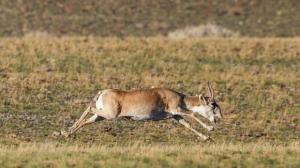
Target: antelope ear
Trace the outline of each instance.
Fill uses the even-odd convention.
[[[206,105],[207,103],[207,102],[205,98],[201,93],[199,96],[199,100],[205,103]]]
[[[199,96],[199,100],[202,101],[203,99],[203,95],[201,93]]]

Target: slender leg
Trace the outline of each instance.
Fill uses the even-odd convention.
[[[193,113],[187,115],[195,120],[201,125],[209,131],[213,131],[214,129],[214,127],[212,126],[207,125],[198,118],[197,119],[196,115]]]
[[[179,108],[177,108],[177,112],[178,110],[181,114],[179,115],[183,115],[188,116],[197,121],[198,123],[209,131],[215,130],[214,129],[214,127],[212,126],[210,126],[201,121],[198,117],[197,119],[195,112],[185,109]]]
[[[104,120],[104,118],[100,116],[99,116],[96,114],[93,115],[93,116],[88,119],[81,120],[83,121],[79,123],[81,124],[79,124],[74,128],[70,131],[68,135],[74,134],[74,133],[82,127],[89,124],[102,120]]]
[[[72,127],[70,127],[70,132],[73,128],[74,130],[80,123],[81,125],[81,123],[84,119],[91,111],[91,107],[89,105],[88,107],[83,113],[79,119],[74,123]]]
[[[208,140],[209,138],[210,137],[206,136],[203,134],[199,132],[192,128],[190,124],[186,121],[185,122],[184,118],[178,115],[175,115],[173,118],[181,124],[184,125],[184,126],[192,131],[197,135],[204,140]]]
[[[85,110],[81,116],[69,129],[69,131],[65,132],[66,131],[61,131],[61,134],[65,136],[66,137],[67,137],[75,131],[73,130],[77,130],[78,128],[76,127],[78,127],[85,121],[85,117],[90,113],[91,113],[91,106],[88,106],[86,110]]]

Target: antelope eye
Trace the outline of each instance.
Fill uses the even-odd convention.
[[[211,104],[210,102],[210,106],[213,108],[211,109],[215,109],[217,107],[216,103],[212,102]]]
[[[216,102],[212,102],[210,103],[214,106],[217,106]]]

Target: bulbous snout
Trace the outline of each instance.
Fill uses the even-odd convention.
[[[214,110],[214,117],[213,122],[215,123],[222,119],[223,118],[221,109],[219,108],[221,107],[216,107]]]
[[[220,119],[222,119],[223,118],[221,110],[218,106],[215,110],[215,116]]]

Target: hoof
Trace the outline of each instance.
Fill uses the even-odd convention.
[[[65,131],[61,131],[60,134],[65,137],[67,138],[71,135],[69,133]]]
[[[205,138],[204,136],[203,141],[207,141],[211,139],[210,138],[209,136],[206,137]]]
[[[207,137],[209,138],[205,141],[210,142],[215,143],[215,142],[211,137]]]
[[[53,131],[52,136],[53,137],[57,137],[61,135],[61,132],[57,131]]]
[[[207,128],[208,131],[213,131],[214,129],[214,127],[212,126],[210,126],[208,127]]]

